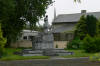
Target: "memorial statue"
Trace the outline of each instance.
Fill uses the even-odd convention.
[[[32,46],[35,46],[32,48],[37,49],[46,49],[53,48],[53,35],[51,29],[51,27],[48,22],[48,16],[46,14],[46,17],[44,19],[43,32],[39,32],[37,36],[35,36],[35,38],[32,43]]]
[[[65,56],[70,54],[70,55],[74,54],[72,52],[68,52],[63,49],[55,49],[54,46],[54,42],[53,44],[54,40],[53,35],[51,28],[51,27],[48,22],[48,17],[47,15],[44,19],[44,27],[43,25],[44,29],[43,27],[43,32],[38,32],[38,35],[34,36],[34,37],[32,41],[32,51],[31,49],[27,49],[23,50],[23,51],[22,55],[25,56],[44,56],[42,55],[47,56],[59,56],[57,55],[61,56]]]
[[[46,15],[46,17],[44,19],[44,23],[43,28],[44,26],[44,32],[46,33],[50,31],[51,31],[51,27],[48,22],[48,15]]]

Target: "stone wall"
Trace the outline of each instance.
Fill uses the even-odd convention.
[[[29,40],[22,40],[20,41],[15,42],[17,43],[13,43],[12,42],[11,47],[16,47],[14,48],[21,47],[27,47],[25,48],[30,47],[32,47],[32,42]]]
[[[16,48],[19,47],[32,47],[32,42],[28,40],[21,40],[23,41],[19,41],[15,43],[12,43],[11,46]],[[59,49],[65,48],[68,42],[69,41],[54,41],[54,45],[55,49],[57,44]]]
[[[66,48],[66,46],[68,42],[69,41],[54,41],[54,45],[55,49],[57,44],[58,46],[58,48],[63,49],[61,48]]]

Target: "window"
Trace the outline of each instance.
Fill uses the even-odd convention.
[[[54,40],[56,41],[60,41],[60,33],[54,33]]]
[[[72,40],[74,35],[71,33],[54,33],[54,40],[57,41],[67,41]]]
[[[24,36],[23,39],[26,40],[27,40],[27,36]]]
[[[27,36],[30,38],[28,39],[32,41],[34,37],[35,36]]]

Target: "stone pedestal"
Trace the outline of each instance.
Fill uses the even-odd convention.
[[[33,46],[32,48],[35,50],[41,49],[39,50],[48,49],[54,49],[53,36],[53,34],[48,32],[49,33],[42,33],[40,34],[39,32],[39,35],[35,37],[35,38],[32,43],[32,47]]]

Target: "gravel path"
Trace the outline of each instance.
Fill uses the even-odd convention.
[[[23,60],[9,61],[0,61],[0,66],[100,66],[100,63],[98,62],[91,62],[87,59],[89,58],[68,58],[68,59],[56,57],[51,57],[51,59],[45,59],[31,60]]]

